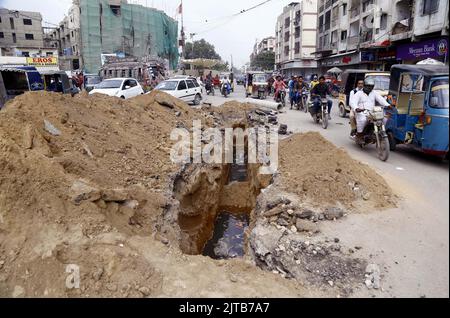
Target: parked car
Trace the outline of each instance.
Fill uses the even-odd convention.
[[[87,92],[89,92],[95,88],[95,86],[101,83],[102,79],[100,76],[93,74],[85,74],[84,76],[84,80],[83,84],[84,88]]]
[[[141,86],[136,79],[130,78],[115,78],[111,79],[107,79],[96,85],[93,90],[89,94],[91,95],[97,93],[118,97],[123,99],[127,99],[133,97],[144,94],[144,91]]]
[[[202,88],[195,79],[187,78],[180,78],[176,77],[162,82],[154,89],[158,90],[163,91],[188,103],[191,102],[195,105],[200,105],[202,98]]]

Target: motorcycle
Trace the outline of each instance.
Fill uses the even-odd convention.
[[[384,123],[384,112],[382,107],[376,106],[372,111],[366,110],[357,110],[358,113],[363,113],[367,117],[368,121],[366,126],[363,132],[363,137],[359,138],[355,136],[349,137],[352,139],[362,148],[366,146],[371,144],[375,144],[377,148],[377,152],[378,158],[382,161],[387,161],[389,157],[390,153],[390,148],[389,139]]]
[[[221,92],[224,97],[227,98],[228,96],[231,92],[231,87],[229,83],[223,83],[221,88]]]
[[[286,91],[287,90],[283,89],[279,91],[276,100],[277,103],[281,103],[283,106],[284,108],[286,105]]]
[[[215,96],[215,91],[213,85],[209,84],[207,84],[206,83],[205,88],[207,95],[210,95]]]
[[[298,104],[298,110],[303,110],[306,114],[308,111],[308,90],[305,88],[303,88],[300,94]]]
[[[313,105],[313,101],[310,101],[309,109],[314,121],[318,124],[321,120],[323,129],[327,129],[328,127],[328,100],[325,98],[321,98],[321,109],[318,113],[313,113],[314,108]]]

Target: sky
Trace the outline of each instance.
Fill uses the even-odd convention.
[[[233,55],[233,64],[238,67],[242,66],[248,61],[256,40],[269,36],[274,36],[276,19],[282,13],[283,7],[294,1],[291,0],[273,0],[255,9],[232,18],[230,16],[265,1],[263,0],[183,0],[185,33],[190,41],[190,33],[197,33],[193,40],[199,40],[203,38],[214,45],[219,55],[225,60],[230,62]],[[56,24],[62,20],[73,0],[0,0],[0,6],[9,9],[32,11],[40,12],[43,16],[44,21]],[[177,8],[182,0],[130,0],[127,2],[155,7],[166,12],[170,17],[175,17]],[[180,15],[176,18],[180,21]]]

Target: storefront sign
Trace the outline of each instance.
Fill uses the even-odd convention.
[[[58,64],[58,58],[56,57],[27,57],[26,60],[27,64],[31,66],[57,66]]]
[[[397,59],[408,60],[422,59],[429,58],[442,58],[448,54],[448,41],[445,37],[440,39],[436,39],[424,41],[416,43],[412,43],[400,45],[397,50]]]
[[[394,59],[395,61],[397,54],[396,50],[391,50],[389,51],[379,51],[378,54],[378,60],[381,61],[391,60]]]
[[[361,51],[361,62],[375,62],[376,58],[375,56],[375,52],[373,51]]]

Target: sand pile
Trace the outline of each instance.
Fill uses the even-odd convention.
[[[393,193],[383,178],[366,165],[351,158],[345,150],[336,147],[325,139],[318,133],[312,133],[298,134],[280,142],[279,159],[282,189],[298,195],[307,202],[317,206],[333,205],[340,203],[348,208],[356,208],[362,206],[376,208],[386,208],[395,206]]]
[[[152,294],[158,286],[158,275],[139,257],[131,257],[132,253],[118,247],[117,235],[152,235],[154,224],[166,205],[171,176],[180,169],[170,161],[170,131],[176,127],[191,127],[194,118],[209,121],[206,117],[190,108],[186,104],[163,93],[155,93],[126,101],[104,96],[88,97],[82,94],[75,98],[65,95],[38,92],[28,93],[13,100],[0,113],[0,296],[29,294],[30,289],[40,296],[66,294],[64,264],[81,264],[88,273],[98,273],[85,278],[85,294],[92,296],[124,295],[124,292],[108,285],[121,280],[124,286],[132,284],[124,282],[138,278],[145,287],[145,293]],[[112,260],[116,264],[103,274]],[[100,277],[108,277],[102,285]],[[49,290],[44,286],[53,286],[55,290]],[[130,291],[126,291],[127,295],[135,295]]]

